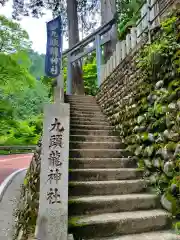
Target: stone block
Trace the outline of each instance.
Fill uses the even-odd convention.
[[[42,149],[41,162],[40,185],[40,191],[39,210],[37,222],[35,235],[36,239],[41,240],[67,240],[68,224],[68,185],[69,151],[69,117],[70,113],[69,104],[59,103],[49,104],[45,105],[44,113],[45,117],[43,129],[43,136]]]

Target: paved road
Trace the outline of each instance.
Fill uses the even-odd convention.
[[[32,154],[16,154],[12,155],[0,155],[0,185],[4,179],[9,175],[15,171],[19,169],[28,167],[32,157]]]

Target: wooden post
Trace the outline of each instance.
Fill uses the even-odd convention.
[[[111,56],[110,59],[110,75],[112,73],[113,69],[113,56]]]
[[[155,27],[155,21],[152,20],[155,18],[155,6],[153,6],[150,11],[150,21],[152,22],[152,25],[150,26]],[[156,0],[151,0],[151,6],[155,3]],[[152,22],[153,21],[153,22]]]
[[[135,27],[131,28],[131,45],[132,49],[136,46],[137,42],[137,32]]]
[[[59,102],[63,103],[64,101],[64,81],[63,74],[63,70],[62,59],[61,61],[61,67],[60,67],[61,69],[60,74],[57,78],[57,85],[54,90],[54,102]]]
[[[107,78],[109,76],[110,70],[110,63],[109,65],[110,61],[109,59],[106,64],[107,66],[107,70],[106,74],[107,72]]]
[[[159,2],[160,1],[155,0],[151,0],[151,7],[155,2],[155,4],[151,10],[151,16],[153,20],[156,16],[156,21],[155,19],[152,25],[154,27],[160,24],[160,16],[158,16],[160,11]]]
[[[54,101],[55,103],[59,102],[63,103],[64,101],[64,89],[60,86],[56,86],[54,90]]]
[[[139,43],[141,39],[140,35],[141,33],[141,24],[142,23],[138,24],[136,28],[137,36],[137,43]]]
[[[122,59],[123,61],[126,56],[126,41],[124,40],[121,42],[122,46]]]
[[[147,0],[147,19],[148,33],[148,40],[150,44],[151,42],[151,22],[150,17],[151,19],[150,12],[151,8],[150,4],[150,0]]]
[[[101,68],[101,83],[104,81],[105,77],[105,71],[104,73],[105,69],[105,65],[102,65]]]
[[[116,53],[116,51],[114,51],[113,54],[113,71],[117,66]]]
[[[103,82],[106,78],[106,64],[104,64],[103,67]]]
[[[128,55],[131,49],[131,39],[130,34],[127,34],[126,37],[126,52]]]
[[[159,17],[160,9],[159,2],[157,2],[155,6],[155,11],[157,16],[158,14],[157,21],[157,25],[160,24],[161,20],[160,22],[160,15]]]
[[[98,87],[100,86],[101,82],[101,50],[100,39],[100,35],[96,35],[95,38],[96,53],[96,57],[97,71]]]
[[[106,71],[106,79],[108,76],[108,61],[106,64],[106,69],[105,67]]]
[[[122,59],[122,47],[121,42],[118,42],[116,45],[116,65],[118,66],[120,63]]]
[[[98,2],[101,2],[101,25],[103,25],[112,19],[116,13],[116,0],[105,0],[101,1]],[[109,37],[110,39],[111,40],[104,45],[104,50],[105,62],[107,62],[110,57],[113,53],[114,49],[115,50],[117,39],[118,34],[117,33],[117,26],[115,23],[108,32],[104,34],[104,37]]]
[[[141,18],[143,18],[142,23],[142,30],[144,30],[148,25],[147,15],[148,9],[148,5],[146,2],[141,9]]]
[[[70,95],[72,94],[72,65],[71,60],[71,56],[70,52],[67,56],[67,94]]]

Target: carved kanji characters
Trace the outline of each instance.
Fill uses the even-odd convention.
[[[59,169],[50,169],[50,173],[48,175],[48,181],[50,181],[50,185],[54,179],[56,181],[56,185],[61,178],[61,174],[62,175],[59,171]]]
[[[62,134],[56,134],[58,135],[53,135],[50,137],[50,141],[49,148],[54,147],[54,148],[58,147],[62,148],[63,147],[62,144]]]
[[[56,150],[57,151],[52,151],[50,154],[48,160],[49,158],[49,165],[55,167],[53,166],[58,167],[62,165],[62,163],[60,159],[60,152]]]
[[[49,204],[60,203],[61,203],[60,198],[60,193],[59,195],[58,190],[56,187],[53,191],[53,188],[50,188],[50,190],[47,194],[47,199],[49,202]]]
[[[59,122],[57,118],[55,118],[55,122],[51,124],[52,127],[50,131],[56,130],[56,131],[60,132],[64,132],[64,129],[60,122]]]

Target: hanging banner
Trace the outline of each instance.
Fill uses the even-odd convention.
[[[60,75],[60,71],[62,52],[62,29],[61,18],[59,15],[58,17],[47,23],[47,46],[46,51],[45,68],[45,72],[47,76],[52,77],[58,77],[56,76]]]

